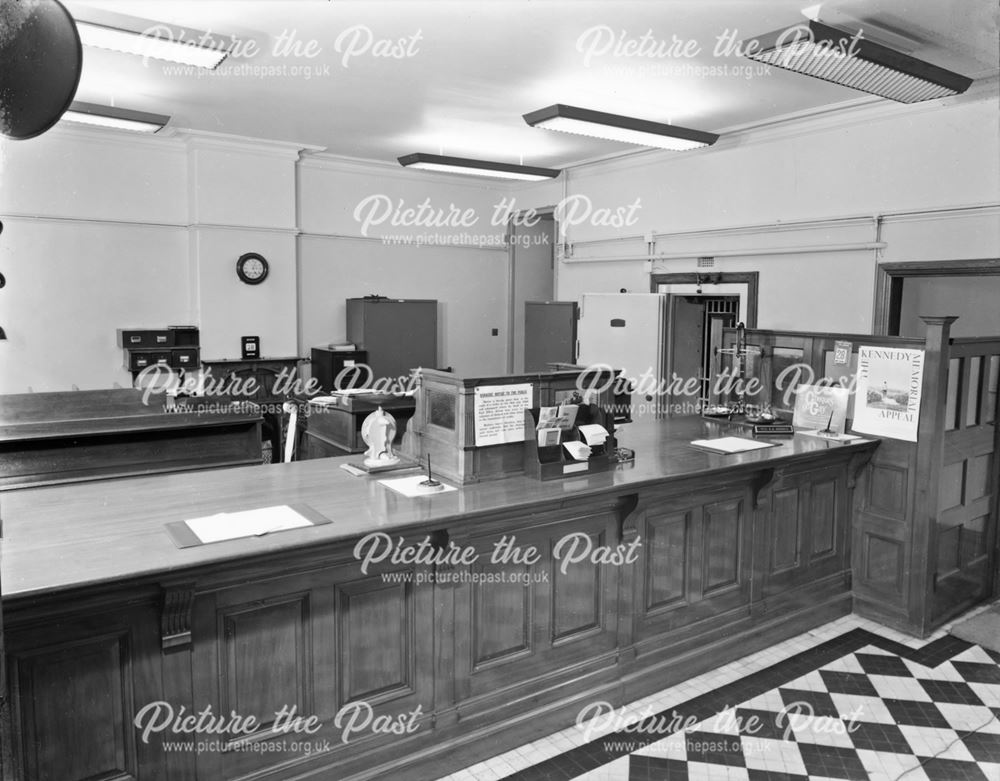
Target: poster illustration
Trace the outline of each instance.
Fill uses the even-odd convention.
[[[845,427],[849,395],[848,389],[837,386],[825,386],[800,384],[796,390],[792,426],[797,429],[827,430],[843,434]]]
[[[916,442],[920,407],[924,352],[919,350],[861,346],[859,352],[853,430],[871,435]]]

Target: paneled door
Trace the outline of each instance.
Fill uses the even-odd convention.
[[[942,469],[940,477],[939,507],[931,550],[936,559],[931,610],[932,620],[954,613],[989,595],[994,571],[992,560],[997,530],[997,472],[999,465],[996,451],[997,376],[1000,371],[1000,355],[969,355],[954,358],[950,361]]]

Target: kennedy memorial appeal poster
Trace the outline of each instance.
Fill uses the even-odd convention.
[[[860,346],[859,351],[853,429],[861,433],[916,442],[920,407],[924,353],[920,350]]]

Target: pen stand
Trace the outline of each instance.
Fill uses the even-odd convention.
[[[562,430],[559,444],[539,446],[537,432],[539,407],[525,409],[524,470],[526,475],[541,480],[549,480],[572,475],[587,474],[610,470],[618,465],[617,444],[614,434],[614,423],[612,415],[592,404],[579,406],[576,420],[573,428]],[[592,447],[590,458],[586,460],[574,460],[563,447],[563,443],[583,441],[578,426],[598,423],[608,431],[608,436],[602,445]]]

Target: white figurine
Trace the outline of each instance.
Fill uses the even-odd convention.
[[[379,407],[376,411],[370,414],[362,424],[361,435],[368,448],[365,455],[364,464],[369,467],[389,466],[399,463],[399,458],[393,453],[393,443],[396,433],[396,423],[393,417]]]

